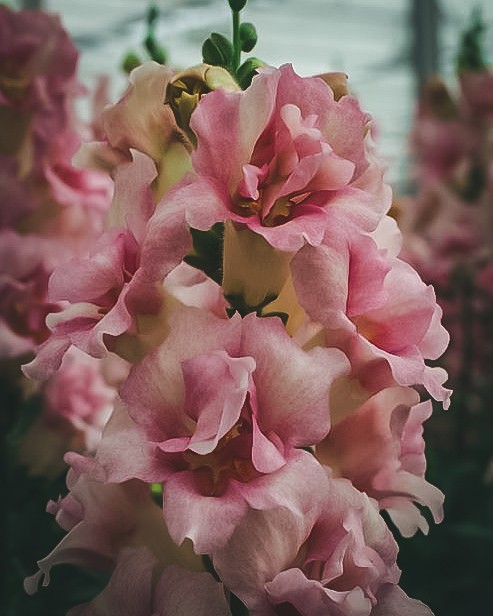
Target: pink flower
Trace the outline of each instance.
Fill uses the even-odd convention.
[[[79,467],[106,481],[122,481],[132,477],[155,482],[165,482],[165,516],[172,537],[179,544],[188,536],[199,553],[208,552],[226,539],[249,507],[265,508],[279,502],[292,509],[303,507],[303,499],[315,485],[323,471],[310,454],[297,449],[320,441],[330,428],[328,397],[331,381],[347,370],[347,361],[338,350],[317,348],[307,354],[288,337],[279,319],[259,319],[253,315],[224,320],[188,307],[169,318],[170,333],[162,345],[132,369],[120,392],[125,407],[117,409],[109,423],[94,461],[69,459]]]
[[[491,70],[482,70],[478,71],[463,71],[460,75],[460,82],[462,98],[462,103],[466,116],[473,122],[490,122],[493,118],[493,97],[492,93],[493,77]]]
[[[0,357],[15,357],[32,351],[50,335],[45,323],[46,314],[60,310],[58,303],[47,301],[47,286],[48,278],[56,258],[57,245],[35,236],[23,237],[10,230],[2,230],[0,234],[0,323],[2,327],[0,335]]]
[[[22,122],[22,118],[27,118],[33,146],[31,163],[35,166],[40,165],[47,151],[51,146],[51,138],[64,130],[69,120],[71,110],[66,101],[80,90],[75,77],[78,53],[66,32],[62,28],[58,17],[39,11],[15,11],[3,5],[0,9],[0,105],[3,114],[6,107],[16,108],[17,122]],[[9,131],[13,131],[12,116]]]
[[[316,448],[316,455],[323,464],[330,467],[334,475],[349,478],[355,487],[377,501],[381,509],[386,509],[404,536],[411,536],[419,528],[426,533],[429,525],[412,501],[429,507],[437,523],[443,519],[443,494],[423,478],[426,466],[422,423],[431,416],[432,408],[430,401],[419,403],[419,395],[413,389],[401,387],[390,387],[372,396],[358,408],[333,425],[329,434]]]
[[[427,367],[425,359],[437,359],[447,347],[449,336],[440,322],[441,310],[436,301],[433,287],[425,285],[411,267],[399,259],[383,255],[369,236],[355,233],[334,232],[325,236],[323,244],[318,247],[306,246],[297,253],[291,263],[294,284],[299,302],[310,318],[324,327],[327,345],[340,347],[348,356],[353,366],[359,366],[373,359],[384,359],[388,364],[397,383],[403,385],[424,385],[433,396],[447,405],[450,392],[442,386],[447,374],[442,369]]]
[[[102,230],[102,217],[110,202],[112,187],[110,180],[97,172],[72,168],[70,160],[80,143],[80,130],[74,112],[74,99],[84,91],[75,79],[78,53],[57,17],[40,11],[14,11],[2,5],[0,9],[0,123],[0,156],[2,187],[6,184],[6,191],[2,195],[2,223],[5,219],[23,233],[35,233],[67,240],[72,243],[87,245],[87,239]]]
[[[65,356],[59,371],[44,384],[43,391],[45,406],[45,421],[54,426],[65,423],[69,424],[72,430],[83,434],[84,450],[93,451],[100,439],[103,427],[111,413],[116,391],[103,380],[101,360],[93,358],[83,353],[76,348],[72,348]]]
[[[174,227],[170,225],[171,241],[157,248],[152,239],[148,242],[148,222],[153,212],[155,204],[150,185],[156,174],[155,168],[149,158],[142,154],[135,153],[133,162],[121,166],[117,175],[114,201],[108,216],[113,227],[101,236],[88,257],[72,259],[61,265],[54,271],[49,284],[49,296],[52,301],[71,303],[60,313],[49,315],[47,323],[52,332],[51,338],[39,348],[36,359],[23,368],[29,377],[43,380],[57,370],[64,353],[73,344],[92,356],[101,358],[121,342],[121,337],[128,332],[134,339],[133,354],[127,358],[133,360],[143,352],[136,337],[143,332],[153,318],[159,319],[159,313],[162,307],[162,293],[160,286],[165,274],[179,263],[192,242],[187,229],[183,226],[181,234],[174,233]],[[163,231],[160,235],[161,242],[166,236]],[[159,335],[153,344],[159,344]],[[118,348],[121,354],[126,353],[122,348]]]
[[[198,571],[203,570],[200,558],[193,554],[190,545],[180,548],[170,540],[160,507],[153,502],[149,486],[136,480],[117,485],[100,483],[70,470],[66,478],[70,493],[56,502],[48,502],[47,510],[55,516],[58,523],[67,533],[50,554],[38,562],[39,571],[25,580],[25,589],[30,594],[35,594],[41,580],[44,586],[49,584],[51,567],[65,563],[80,565],[102,571],[111,571],[118,560],[120,552],[126,548],[147,547],[162,565],[177,564],[189,569]]]
[[[296,75],[289,64],[278,69],[266,68],[253,81],[251,86],[244,92],[213,91],[202,98],[192,115],[191,126],[198,139],[197,148],[192,154],[194,174],[168,200],[183,202],[187,210],[187,221],[193,228],[206,229],[216,222],[228,219],[245,226],[264,237],[274,247],[284,251],[296,251],[306,242],[317,246],[332,221],[331,210],[339,211],[365,229],[372,230],[390,203],[390,190],[382,183],[382,168],[373,158],[366,142],[369,118],[360,109],[356,101],[346,95],[336,102],[330,88],[320,78],[302,78]],[[210,204],[206,210],[203,206],[204,202]]]
[[[19,462],[27,468],[29,474],[37,476],[54,477],[67,470],[62,458],[66,452],[72,450],[84,453],[93,452],[100,440],[103,428],[111,413],[116,392],[116,388],[109,385],[104,378],[102,361],[88,356],[77,349],[73,347],[65,356],[59,371],[44,383],[39,392],[42,399],[40,412],[19,443]]]
[[[248,512],[236,529],[228,543],[213,554],[213,563],[225,585],[245,603],[253,616],[272,616],[290,613],[306,616],[321,616],[327,614],[354,616],[373,615],[383,596],[396,587],[400,572],[396,565],[397,547],[389,530],[368,498],[353,487],[349,481],[325,478],[311,499],[312,509],[302,518],[283,508]],[[400,601],[389,614],[407,613],[395,608],[413,604],[403,593],[396,591]],[[432,614],[421,604],[412,614],[423,616]]]
[[[146,547],[122,550],[109,583],[99,595],[90,603],[78,606],[70,610],[66,616],[144,616],[166,615],[181,616],[230,616],[231,613],[227,604],[222,586],[208,572],[195,572],[173,565],[164,568]]]

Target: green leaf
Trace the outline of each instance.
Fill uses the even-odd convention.
[[[236,75],[238,82],[243,90],[249,87],[253,78],[257,73],[257,69],[263,66],[265,66],[265,62],[255,57],[249,57],[238,69]]]
[[[208,64],[227,68],[230,67],[232,62],[234,53],[232,43],[224,36],[218,33],[212,33],[209,38],[205,40],[202,49],[203,61]]]
[[[220,66],[227,68],[231,66],[234,54],[232,43],[224,36],[218,33],[211,33],[210,37],[205,41],[202,47],[202,53],[204,62],[211,65]]]

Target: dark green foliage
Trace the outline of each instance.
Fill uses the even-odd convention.
[[[486,64],[483,56],[482,47],[482,37],[486,28],[481,13],[480,7],[476,7],[472,13],[469,26],[462,35],[456,62],[458,72],[467,71],[479,71],[486,68]]]
[[[200,231],[195,229],[191,229],[191,233],[193,242],[193,252],[185,257],[185,262],[194,267],[202,271],[213,280],[220,285],[222,282],[222,264],[224,223],[216,223],[209,231]]]
[[[204,63],[222,67],[229,71],[243,89],[248,88],[259,67],[266,64],[257,58],[251,57],[241,64],[241,52],[249,52],[255,47],[258,38],[255,26],[249,22],[241,23],[239,13],[247,2],[230,0],[229,4],[233,12],[233,32],[232,41],[219,33],[212,33],[204,42],[202,46],[202,57]]]
[[[71,607],[90,600],[104,587],[107,578],[97,573],[69,566],[55,567],[50,585],[40,589],[36,595],[30,596],[25,593],[23,586],[24,578],[35,573],[37,569],[36,561],[47,555],[66,534],[57,524],[53,516],[45,511],[47,502],[67,493],[64,473],[53,479],[28,476],[24,468],[16,462],[19,441],[40,411],[40,399],[35,397],[26,402],[13,385],[16,381],[3,365],[0,377],[1,454],[2,458],[1,488],[3,499],[0,523],[3,535],[1,539],[3,570],[1,577],[0,608],[1,616],[64,616]]]

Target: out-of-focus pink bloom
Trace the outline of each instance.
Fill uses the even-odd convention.
[[[112,187],[109,179],[93,171],[83,171],[72,167],[69,161],[81,142],[74,110],[74,99],[84,91],[76,80],[78,52],[56,16],[40,11],[14,11],[2,5],[0,9],[0,131],[0,156],[7,192],[2,194],[2,220],[7,219],[16,224],[17,231],[64,237],[70,241],[91,236],[91,232],[101,233],[102,214],[109,204]],[[15,183],[22,185],[26,202],[18,211],[19,191]],[[71,228],[59,221],[68,217],[72,220]]]
[[[58,246],[54,243],[36,236],[21,236],[11,230],[0,230],[0,321],[3,331],[0,337],[0,357],[14,357],[31,352],[49,336],[49,331],[44,321],[48,313],[60,310],[60,306],[54,302],[49,302],[47,298],[47,283],[49,275],[57,258],[56,253]]]
[[[241,598],[254,616],[272,616],[290,613],[306,616],[329,614],[340,616],[370,616],[380,603],[380,597],[387,594],[398,582],[400,572],[396,564],[397,546],[389,530],[368,497],[355,489],[348,480],[326,478],[314,496],[310,512],[302,518],[283,508],[264,511],[249,511],[237,527],[228,543],[213,554],[214,565],[225,585]],[[413,614],[423,616],[432,614],[424,605],[420,604]],[[413,604],[407,597],[401,606]],[[397,611],[391,614],[406,613]]]
[[[389,365],[394,379],[401,385],[424,385],[433,396],[447,405],[450,391],[442,387],[447,375],[442,369],[427,367],[424,359],[437,359],[448,345],[449,336],[440,322],[441,310],[436,301],[433,288],[424,284],[414,270],[400,259],[384,257],[371,237],[365,235],[338,233],[326,234],[323,244],[318,247],[306,246],[297,253],[291,262],[294,284],[300,304],[310,318],[324,327],[327,345],[340,347],[348,356],[354,367],[376,358],[384,359]]]
[[[424,166],[425,173],[429,179],[443,179],[458,171],[460,165],[464,160],[478,145],[478,141],[473,132],[469,130],[456,118],[438,123],[432,118],[421,118],[413,129],[412,138],[413,147],[420,152]]]
[[[111,571],[117,562],[121,549],[147,547],[162,565],[177,564],[189,569],[199,571],[203,569],[200,558],[195,555],[189,546],[179,547],[172,542],[167,531],[160,507],[152,500],[149,486],[136,480],[117,485],[100,483],[70,470],[67,476],[69,494],[56,502],[50,501],[46,509],[55,516],[58,523],[67,533],[61,541],[50,554],[38,562],[39,571],[25,580],[26,591],[30,594],[35,593],[41,581],[44,586],[49,585],[51,568],[58,564],[69,563],[88,567],[102,571]]]
[[[461,102],[464,111],[467,117],[471,122],[480,124],[484,122],[491,122],[493,119],[493,72],[485,69],[480,71],[464,71],[459,75],[461,92]]]
[[[492,246],[493,222],[491,199],[493,192],[491,154],[491,127],[493,105],[491,93],[492,73],[488,69],[475,71],[462,71],[459,75],[456,96],[452,95],[442,82],[435,79],[426,86],[416,114],[412,144],[416,163],[414,173],[418,189],[415,197],[403,202],[397,211],[404,238],[403,258],[414,266],[424,281],[434,285],[440,305],[444,313],[443,321],[451,335],[451,344],[440,363],[449,371],[451,383],[460,386],[465,376],[477,385],[487,380],[493,355],[492,346],[487,342],[491,337],[488,313],[492,310],[491,303],[481,286],[481,273],[493,260]]]
[[[73,347],[65,356],[58,372],[45,382],[39,391],[42,401],[41,412],[23,437],[19,445],[19,461],[31,475],[53,477],[67,469],[62,458],[67,451],[77,451],[83,453],[93,452],[100,440],[103,428],[111,413],[116,392],[116,388],[105,381],[102,371],[102,361],[89,356]]]
[[[306,242],[318,246],[326,229],[333,223],[332,212],[343,211],[348,220],[356,221],[360,227],[371,231],[390,204],[390,189],[382,183],[382,166],[375,161],[366,141],[369,120],[352,97],[344,96],[336,101],[331,89],[320,78],[302,78],[296,75],[289,64],[278,69],[264,68],[246,91],[238,92],[213,91],[202,98],[192,115],[191,126],[198,139],[197,149],[192,153],[194,175],[184,181],[182,189],[172,193],[168,199],[182,202],[187,208],[187,220],[192,227],[205,230],[217,221],[232,220],[263,236],[274,247],[284,251],[296,251]]]
[[[208,552],[224,542],[249,507],[265,508],[277,503],[296,510],[314,487],[322,470],[311,454],[295,449],[319,442],[328,432],[330,425],[329,390],[332,381],[348,370],[347,360],[338,350],[318,348],[306,353],[288,337],[279,319],[260,319],[253,315],[224,320],[188,307],[171,315],[169,322],[170,333],[162,345],[132,369],[120,392],[125,405],[109,423],[94,461],[72,462],[108,481],[122,481],[132,477],[155,482],[165,482],[165,515],[172,538],[179,544],[189,536],[198,552]],[[212,518],[221,519],[221,523],[211,524]]]
[[[18,170],[19,166],[17,161],[12,157],[0,153],[0,185],[2,188],[2,198],[0,202],[0,228],[13,228],[16,224],[35,210],[37,205],[37,200],[35,196],[30,194],[28,186],[19,176]]]
[[[35,167],[41,164],[51,144],[52,138],[65,130],[72,111],[68,102],[80,89],[75,76],[78,57],[78,52],[62,26],[58,17],[39,11],[16,11],[2,5],[0,11],[0,108],[8,107],[17,109],[19,120],[21,116],[30,118],[26,129],[31,135],[29,139],[32,143],[31,164]],[[2,138],[9,142],[9,128],[5,134],[2,129]]]
[[[116,178],[115,198],[108,216],[112,228],[101,236],[88,257],[69,260],[54,271],[49,284],[49,297],[54,301],[71,303],[61,313],[49,315],[47,322],[53,333],[51,337],[39,350],[35,360],[23,368],[28,376],[43,380],[57,369],[66,350],[73,345],[96,357],[102,357],[110,350],[114,350],[118,339],[128,332],[138,347],[136,336],[142,334],[154,317],[158,319],[162,304],[161,284],[165,274],[179,263],[191,245],[191,237],[186,227],[181,225],[181,233],[175,234],[172,226],[170,242],[156,248],[153,238],[148,242],[148,225],[155,203],[150,186],[156,175],[155,167],[147,156],[135,152],[133,160],[120,168]],[[141,353],[141,349],[134,349],[134,355]],[[158,333],[154,345],[160,342]],[[167,237],[161,233],[161,241]]]
[[[374,395],[340,421],[333,423],[330,433],[316,448],[316,453],[321,462],[330,467],[334,475],[349,478],[356,488],[378,501],[380,508],[387,509],[403,535],[410,536],[419,528],[426,533],[429,525],[412,501],[429,507],[437,523],[443,519],[443,494],[424,479],[426,461],[424,453],[423,422],[431,415],[432,409],[430,401],[419,403],[419,394],[410,388],[393,387],[385,389]]]
[[[83,434],[84,446],[85,451],[94,451],[100,439],[102,430],[111,413],[113,402],[117,391],[104,381],[101,371],[101,360],[93,358],[73,347],[65,356],[59,371],[44,384],[43,391],[45,409],[44,418],[47,423],[56,429],[57,425],[67,423],[71,429]]]
[[[170,615],[177,616],[230,616],[231,613],[227,604],[222,584],[215,581],[211,574],[204,572],[194,572],[173,565],[163,568],[148,548],[122,549],[110,581],[103,591],[90,603],[78,606],[70,610],[66,616],[144,616]]]

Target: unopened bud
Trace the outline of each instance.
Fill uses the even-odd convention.
[[[240,12],[245,6],[247,2],[247,0],[228,0],[231,10],[235,12]]]
[[[239,31],[239,36],[240,40],[241,48],[243,52],[250,52],[254,48],[256,44],[258,39],[256,30],[254,24],[247,22],[245,22],[240,24]]]
[[[128,52],[124,58],[121,66],[124,71],[128,74],[133,70],[142,64],[141,58],[134,52]]]
[[[153,25],[157,20],[159,16],[159,10],[155,4],[152,4],[149,8],[146,17],[146,19],[148,26],[153,26]]]

